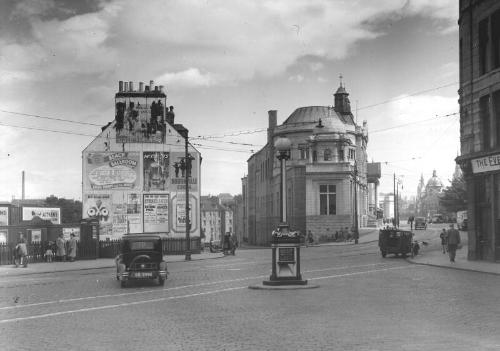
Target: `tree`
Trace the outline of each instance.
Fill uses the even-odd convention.
[[[50,196],[46,198],[45,202],[47,206],[57,207],[61,207],[61,223],[79,223],[82,218],[82,202],[72,199],[70,200],[62,198],[58,198],[54,195],[50,195]]]
[[[452,181],[450,186],[446,187],[443,191],[439,199],[440,205],[444,209],[449,212],[455,212],[467,209],[467,200],[466,183],[462,175],[454,177]]]

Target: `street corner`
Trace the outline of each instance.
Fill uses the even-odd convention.
[[[310,284],[308,281],[306,284],[296,285],[291,284],[289,285],[264,285],[262,281],[261,283],[248,286],[249,289],[256,290],[294,290],[309,289],[313,289],[321,287],[317,284]]]

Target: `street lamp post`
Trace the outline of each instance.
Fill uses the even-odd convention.
[[[358,180],[358,173],[357,164],[355,161],[354,168],[354,207],[355,211],[354,220],[354,234],[355,244],[358,244],[359,240],[359,233],[358,212],[358,201],[357,190],[359,181]]]
[[[177,129],[178,131],[185,140],[185,159],[184,159],[186,167],[184,172],[185,176],[185,223],[186,229],[185,233],[186,243],[185,260],[190,262],[191,258],[190,228],[189,199],[189,177],[190,175],[187,168],[188,162],[192,162],[189,158],[190,156],[188,152],[188,129],[181,125]]]
[[[287,138],[281,137],[276,140],[274,145],[277,152],[277,157],[280,162],[281,173],[280,176],[280,222],[277,229],[272,232],[271,244],[272,252],[272,272],[269,280],[262,283],[265,285],[306,285],[308,281],[302,279],[300,268],[300,236],[298,231],[291,231],[287,221],[286,163],[290,158],[291,141]]]

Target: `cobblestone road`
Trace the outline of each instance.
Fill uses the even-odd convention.
[[[500,350],[498,293],[500,286],[500,276],[413,265],[400,258],[390,257],[383,259],[379,254],[375,243],[359,245],[302,248],[302,273],[311,283],[321,285],[316,289],[294,290],[252,290],[247,287],[268,278],[270,271],[270,250],[240,250],[237,255],[215,260],[171,263],[169,267],[170,275],[164,288],[146,282],[122,290],[110,269],[6,278],[0,279],[0,330],[2,337],[0,350],[136,350],[390,350]]]

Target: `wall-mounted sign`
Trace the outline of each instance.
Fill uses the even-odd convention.
[[[7,243],[7,241],[8,231],[6,230],[0,230],[0,244]]]
[[[171,176],[172,191],[177,191],[182,190],[186,188],[185,184],[185,180],[186,174],[188,177],[188,183],[190,191],[198,191],[198,179],[199,163],[198,154],[188,154],[188,158],[186,162],[185,153],[176,152],[171,154],[170,168]]]
[[[144,152],[143,155],[144,186],[144,191],[162,191],[166,190],[168,186],[169,170],[169,152]]]
[[[30,229],[31,233],[31,242],[39,242],[41,241],[42,231],[41,229]]]
[[[22,207],[22,217],[23,221],[31,221],[34,217],[38,217],[44,220],[50,220],[54,224],[61,224],[61,216],[60,212],[61,212],[60,208],[33,207]]]
[[[84,178],[86,188],[95,190],[112,189],[139,189],[139,160],[140,154],[137,152],[117,152],[115,153],[105,152],[88,153],[85,160],[86,164],[86,174]]]
[[[169,232],[169,194],[144,194],[143,202],[144,210],[143,208],[144,224],[144,232]]]
[[[495,154],[497,155],[493,155],[479,158],[471,160],[472,165],[473,173],[480,173],[484,172],[500,170],[500,154]]]
[[[76,239],[79,240],[80,240],[80,228],[78,227],[63,227],[62,230],[63,236],[65,240],[69,240],[71,236],[71,234],[74,234]]]
[[[7,207],[0,207],[0,225],[5,226],[9,225],[9,208]]]
[[[166,98],[137,97],[116,98],[115,111],[115,119],[116,143],[161,143],[164,141],[166,128],[165,109]]]

